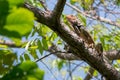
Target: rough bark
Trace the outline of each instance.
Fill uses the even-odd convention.
[[[71,30],[67,28],[69,27],[67,26],[62,22],[57,19],[58,20],[56,21],[55,21],[56,19],[54,17],[50,17],[55,14],[52,13],[52,15],[44,13],[40,10],[34,7],[33,7],[30,5],[25,4],[25,7],[32,11],[35,15],[40,23],[41,23],[48,26],[50,28],[58,34],[66,43],[70,45],[70,46],[74,51],[74,55],[79,57],[89,64],[89,65],[95,69],[99,72],[105,77],[109,80],[120,80],[120,73],[113,67],[112,67],[110,63],[105,60],[101,60],[101,58],[100,57],[95,55],[90,51],[87,49],[86,48],[83,43],[80,39],[81,38],[74,33],[75,32],[69,31]],[[62,2],[56,5],[58,8],[58,5],[61,9],[60,10],[61,12],[59,13],[61,13],[63,9],[65,4],[66,0],[61,0]],[[59,3],[61,1],[59,0],[58,0]],[[55,7],[54,9],[56,9]]]

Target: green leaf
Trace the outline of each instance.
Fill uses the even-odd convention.
[[[23,8],[20,8],[14,11],[14,12],[9,15],[8,14],[7,20],[7,24],[6,22],[7,26],[6,24],[5,29],[8,29],[10,31],[16,31],[20,33],[21,35],[25,35],[26,33],[30,32],[32,28],[34,23],[33,24],[34,17],[33,13],[29,11],[28,10]]]
[[[80,77],[75,80],[84,80]]]
[[[94,0],[80,0],[81,6],[82,6],[84,10],[91,10],[92,6],[92,5],[94,2]]]
[[[41,54],[43,53],[43,48],[42,44],[40,40],[38,40],[37,44],[38,42],[38,49]]]
[[[48,40],[51,41],[53,41],[58,37],[56,33],[54,32],[52,32],[52,33]]]
[[[24,0],[15,0],[17,1],[13,0],[7,0],[9,3],[10,8],[17,7],[18,5],[18,7],[22,5],[24,2]]]
[[[34,77],[38,80],[43,80],[44,72],[44,71],[39,69],[39,68],[34,69],[36,70],[29,72],[32,73],[32,76],[36,76]],[[31,78],[31,80],[32,80],[32,79]]]
[[[120,63],[120,60],[116,60],[116,62]]]
[[[37,52],[36,54],[36,49],[32,49],[31,48],[30,53],[34,59],[38,59]]]
[[[5,25],[7,14],[8,16],[9,7],[9,3],[5,0],[0,0],[0,29],[3,28],[4,24]]]
[[[0,75],[2,75],[7,72],[9,71],[7,70],[10,70],[13,64],[16,59],[16,56],[12,51],[8,50],[0,50],[0,69],[3,69],[1,70],[0,71]],[[4,65],[4,66],[3,67],[3,65]],[[6,66],[7,66],[7,67],[6,68]]]
[[[116,0],[116,3],[119,7],[120,5],[120,0]]]
[[[31,70],[38,67],[36,63],[35,62],[27,61],[25,62],[23,62],[23,63],[19,65],[19,68],[23,70],[24,71],[29,71],[31,68]]]
[[[98,72],[95,70],[93,75],[96,76],[98,76]]]
[[[57,64],[58,70],[61,70],[63,66],[63,65],[65,62],[65,60],[59,60],[59,58],[56,62]]]
[[[20,56],[20,61],[23,62],[23,60],[24,60],[22,56]]]
[[[16,59],[16,55],[12,53],[7,52],[7,55],[6,53],[3,59],[3,64],[6,65],[12,65],[15,59]]]
[[[25,53],[24,56],[25,60],[30,60],[30,59],[29,55]]]
[[[77,0],[70,0],[71,5],[72,4],[74,4],[79,1]]]
[[[6,24],[3,29],[0,29],[0,34],[4,35],[9,37],[20,38],[23,36],[26,36],[30,33],[34,23],[33,24],[34,17],[33,13],[29,11],[28,10],[23,8],[18,8],[20,9],[15,10],[10,14],[8,15],[7,19]]]
[[[5,0],[0,0],[0,13],[1,15],[5,15],[8,14],[9,7],[9,3]],[[1,16],[0,15],[0,17],[1,17]]]
[[[30,45],[31,45],[31,42],[33,41],[28,41],[26,45],[25,50],[28,50]]]
[[[48,48],[47,40],[43,38],[42,41],[43,46],[45,49],[46,51]]]
[[[24,0],[16,0],[18,1],[10,0],[0,0],[0,26],[1,24],[0,28],[4,28],[2,27],[4,26],[6,22],[6,18],[9,12],[10,9],[11,11],[11,8],[22,5],[24,2]]]
[[[37,29],[38,34],[43,37],[47,37],[45,36],[50,34],[47,34],[51,32],[51,29],[46,26],[42,24],[38,24]],[[38,31],[39,31],[39,32],[38,33]]]
[[[24,63],[19,64],[13,68],[10,72],[3,76],[2,80],[43,80],[44,75],[44,71],[39,69],[36,63],[35,62],[27,61],[26,62],[22,62]]]
[[[86,20],[85,16],[84,16],[80,14],[78,14],[78,16],[83,25],[86,26]]]
[[[100,40],[104,47],[105,43],[104,37],[100,37]]]

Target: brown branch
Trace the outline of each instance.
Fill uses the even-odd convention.
[[[51,19],[49,19],[50,17],[50,13],[46,12],[34,7],[34,6],[31,5],[27,3],[24,3],[24,7],[25,7],[30,10],[34,13],[35,17],[37,17],[37,21],[46,25],[47,25],[49,24],[45,24]]]
[[[74,55],[80,57],[92,67],[102,74],[105,77],[109,80],[120,80],[120,73],[106,61],[105,60],[101,60],[99,56],[94,55],[93,53],[96,53],[94,52],[95,51],[91,52],[87,49],[85,47],[83,43],[80,39],[79,36],[72,31],[70,31],[70,29],[63,23],[56,21],[51,21],[56,19],[52,19],[55,17],[49,18],[50,17],[52,17],[50,15],[46,14],[48,17],[46,17],[46,16],[42,14],[41,16],[41,13],[34,7],[30,8],[30,5],[29,7],[25,7],[27,8],[33,12],[38,19],[38,21],[46,25],[58,34],[66,43],[70,45],[70,46],[74,51]],[[61,6],[63,6],[62,4]]]
[[[66,2],[66,0],[58,0],[58,1],[55,7],[54,8],[52,17],[54,17],[54,19],[59,20],[63,10]]]
[[[53,47],[51,51],[50,48],[48,51],[58,57],[62,59],[69,60],[81,60],[81,58],[74,55],[74,53],[72,53],[64,52],[56,48],[55,47],[53,51]],[[111,50],[109,51],[104,51],[103,54],[110,60],[115,60],[120,59],[120,50]],[[25,43],[23,43],[20,45],[16,45],[15,43],[3,41],[0,41],[0,45],[5,45],[9,47],[15,48],[19,48],[23,46],[21,45]],[[56,47],[57,47],[57,46],[56,45]]]
[[[39,1],[43,7],[46,11],[49,11],[45,3],[45,1],[41,0],[39,0]]]
[[[120,50],[111,50],[109,51],[103,52],[104,55],[110,60],[115,60],[120,59]]]
[[[51,54],[52,53],[59,58],[67,60],[81,60],[81,57],[78,57],[73,54],[75,53],[68,53],[67,51],[65,52],[61,51],[57,46],[53,44],[51,47],[50,46],[48,50]],[[104,51],[103,54],[104,55],[110,60],[115,60],[120,59],[120,50],[112,50],[108,51]]]
[[[61,52],[57,53],[59,52],[55,53],[56,54],[52,53],[57,56],[59,58],[66,60],[82,60],[80,58],[72,54],[72,53]]]
[[[74,53],[70,53],[64,52],[60,51],[62,52],[58,52],[53,55],[55,55],[60,58],[62,59],[69,60],[81,60],[81,58],[74,55]],[[104,52],[102,53],[110,60],[115,60],[120,59],[120,51],[114,50],[110,51]]]
[[[92,16],[86,13],[81,11],[76,7],[70,4],[71,3],[66,3],[66,5],[67,5],[78,12],[79,13],[80,13],[85,16],[95,20],[98,20],[102,22],[108,23],[108,24],[120,27],[120,24],[110,20],[111,19],[107,19],[99,16]]]
[[[0,41],[0,45],[5,45],[9,47],[18,48],[22,47],[22,43],[21,45],[16,45],[16,44],[12,42]]]
[[[76,56],[71,53],[64,52],[59,49],[55,44],[52,44],[51,48],[50,46],[48,50],[51,54],[53,54],[59,58],[66,60],[80,60],[80,58]]]

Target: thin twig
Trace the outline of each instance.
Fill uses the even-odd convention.
[[[99,21],[103,22],[116,26],[120,28],[120,24],[112,21],[109,19],[104,18],[99,16],[92,16],[86,13],[81,11],[76,7],[70,4],[71,3],[66,3],[66,5],[67,5],[78,12],[79,13],[83,14],[85,16],[95,20],[99,20]]]
[[[71,63],[72,62],[68,61],[69,67],[69,72],[70,80],[73,80],[71,68]]]
[[[45,11],[49,11],[45,3],[46,2],[42,0],[38,0],[41,4],[45,10]]]
[[[60,20],[60,17],[63,11],[66,1],[67,0],[58,0],[56,5],[53,10],[53,15],[51,16],[55,18],[53,19]]]
[[[41,60],[41,61],[50,72],[53,76],[55,79],[56,80],[57,80],[57,77],[55,75],[47,65]]]
[[[43,59],[51,55],[51,53],[48,54],[37,60],[35,62],[41,61]]]
[[[12,42],[0,41],[0,45],[5,45],[9,47],[19,48],[23,46],[21,45],[23,44],[17,45],[16,44]]]

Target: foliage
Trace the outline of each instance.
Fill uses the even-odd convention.
[[[20,0],[22,1],[15,1],[17,2],[10,0],[2,0],[0,1],[0,5],[1,9],[0,7],[1,15],[0,13],[1,18],[0,19],[0,26],[1,24],[0,29],[0,34],[4,36],[6,36],[10,38],[11,38],[11,39],[16,41],[16,39],[20,41],[20,40],[23,36],[27,36],[30,32],[32,28],[34,23],[33,24],[34,17],[33,13],[24,8],[20,7],[24,1]],[[3,6],[6,5],[6,7]]]
[[[25,62],[24,62],[15,66],[16,67],[12,67],[14,68],[8,72],[10,73],[8,73],[0,80],[43,80],[44,75],[44,71],[40,70],[35,62],[27,61]]]
[[[4,75],[8,70],[9,72],[9,69],[11,69],[14,63],[14,60],[16,60],[16,55],[14,53],[13,54],[11,50],[0,50],[0,67],[1,71],[0,69],[0,75]]]
[[[27,37],[30,33],[34,24],[34,18],[35,20],[33,13],[26,9],[22,7],[24,2],[24,0],[20,0],[16,1],[12,0],[0,0],[0,33],[1,37],[3,37],[0,41],[0,42],[4,42],[5,40],[10,41],[12,41],[13,44],[14,42],[16,46],[20,46],[21,44],[21,38],[23,37]],[[38,68],[36,64],[32,62],[24,62],[14,67],[12,66],[16,64],[18,64],[14,62],[17,61],[17,56],[13,49],[6,45],[0,45],[0,75],[3,76],[2,80],[33,80],[43,80],[43,78],[44,72],[39,69]],[[29,58],[28,54],[24,54],[25,61],[26,60],[30,60],[30,56]],[[20,56],[20,60],[23,60],[23,57]],[[13,69],[10,71],[9,71],[12,67]],[[45,42],[44,40],[43,42]]]
[[[26,1],[35,7],[43,9],[42,5],[40,4],[39,0],[15,0],[17,1],[11,0],[0,0],[0,43],[3,43],[3,44],[0,44],[0,72],[1,80],[43,80],[44,75],[44,71],[40,70],[37,65],[36,63],[30,61],[34,61],[45,55],[47,50],[48,50],[52,43],[56,44],[59,47],[63,49],[65,42],[54,32],[45,25],[38,23],[35,18],[33,13],[27,9],[23,7],[23,3]],[[119,50],[120,48],[120,31],[117,27],[94,20],[91,21],[91,19],[80,13],[71,12],[70,14],[76,14],[76,15],[82,23],[88,30],[92,36],[95,42],[96,43],[101,42],[105,51],[111,50],[114,49]],[[114,1],[108,0],[97,0],[99,1],[93,0],[68,0],[71,4],[76,6],[82,11],[86,13],[88,12],[88,13],[92,10],[96,9],[96,7],[99,3],[103,6],[100,6],[101,9],[103,8],[104,9],[100,11],[98,6],[97,8],[98,10],[95,14],[90,13],[90,16],[98,15],[103,17],[104,14],[103,10],[110,11],[112,9],[108,7],[110,6],[110,2],[114,5],[118,7],[119,7],[120,4],[120,0],[112,0]],[[68,67],[68,65],[64,65],[68,63],[66,60],[56,59],[55,59],[49,64],[54,63],[53,65],[56,67],[59,72],[63,70],[66,67],[64,66]],[[66,25],[70,26],[70,25],[66,19],[66,14],[63,14],[61,18],[66,24]],[[71,69],[78,71],[80,70],[76,70],[76,66],[78,62],[70,61],[73,62],[72,65]],[[119,66],[120,61],[118,60],[117,60],[114,65],[115,68],[119,70],[120,64]],[[81,70],[85,72],[85,74],[88,73],[88,69],[89,67],[85,65],[85,68],[82,64],[83,69]],[[116,18],[114,16],[113,20],[115,18],[115,21],[119,23],[120,21],[119,17]],[[99,75],[97,71],[95,71],[93,75],[93,76],[98,77]],[[74,77],[75,80],[82,80],[81,76],[79,77]],[[15,48],[12,48],[10,43],[8,42],[12,43]],[[19,52],[15,51],[19,49],[20,50]],[[106,13],[110,15],[112,14],[108,13]],[[5,45],[4,43],[8,43],[6,44]],[[119,15],[114,15],[117,16]]]

